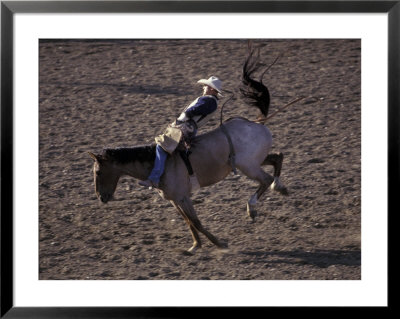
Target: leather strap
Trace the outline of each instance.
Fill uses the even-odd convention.
[[[190,162],[189,157],[190,153],[185,150],[179,150],[179,153],[181,157],[184,162],[190,176],[192,176],[194,174],[193,169]]]
[[[232,168],[234,175],[237,175],[237,172],[235,164],[235,152],[231,137],[230,136],[224,124],[221,124],[220,126],[222,131],[225,135],[228,141],[230,150],[229,159],[230,164]]]

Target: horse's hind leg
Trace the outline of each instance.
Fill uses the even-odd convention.
[[[189,219],[178,205],[173,201],[170,202],[173,204],[173,205],[178,211],[181,214],[185,221],[188,225],[190,229],[193,240],[193,244],[191,248],[187,250],[189,251],[187,252],[193,253],[199,248],[201,248],[201,240],[196,229],[191,223]]]
[[[247,204],[247,212],[250,217],[254,220],[257,215],[256,206],[257,202],[268,188],[273,183],[274,179],[271,175],[265,172],[259,167],[257,168],[241,168],[241,170],[245,175],[251,179],[256,180],[260,183],[260,185],[256,192],[252,195]]]
[[[271,185],[271,189],[276,191],[282,194],[283,195],[287,195],[289,194],[287,189],[280,181],[280,176],[282,165],[283,160],[283,156],[282,152],[277,154],[269,154],[265,159],[262,165],[272,165],[274,168],[274,181]]]
[[[270,165],[274,166],[274,177],[278,177],[280,176],[283,159],[283,154],[281,153],[277,153],[279,154],[269,154],[265,159],[262,164],[263,165]]]
[[[176,203],[173,204],[180,208],[180,210],[189,221],[191,226],[196,230],[202,233],[214,244],[218,247],[223,248],[227,246],[221,242],[213,235],[203,227],[203,226],[198,218],[190,199],[186,197],[182,198],[184,199],[174,202]],[[192,248],[188,250],[193,252],[193,246]]]

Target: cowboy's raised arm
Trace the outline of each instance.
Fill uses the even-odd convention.
[[[207,115],[213,112],[217,109],[217,103],[215,99],[215,98],[208,96],[203,96],[198,99],[197,103],[192,106],[186,110],[186,114],[190,119],[194,116],[201,115]]]
[[[205,116],[213,112],[217,109],[217,103],[215,98],[208,96],[203,96],[199,98],[198,97],[197,101],[184,112],[182,112],[178,118],[179,121],[185,121],[194,117],[195,116]]]

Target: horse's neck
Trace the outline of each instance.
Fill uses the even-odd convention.
[[[152,163],[148,162],[143,162],[136,161],[132,162],[121,165],[120,169],[121,173],[121,176],[126,175],[130,176],[137,179],[143,180],[147,179],[151,172],[152,168]]]
[[[106,155],[110,157],[115,164],[115,173],[121,176],[127,175],[139,179],[146,179],[150,173],[152,168],[155,155],[155,146],[137,146],[139,147],[128,148],[106,149]]]

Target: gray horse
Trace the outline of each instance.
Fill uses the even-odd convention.
[[[249,199],[247,205],[247,212],[253,220],[256,216],[256,203],[265,191],[270,188],[284,195],[288,194],[286,187],[281,184],[279,179],[283,158],[282,154],[269,154],[272,144],[272,137],[270,131],[265,125],[248,120],[244,118],[236,117],[226,121],[218,128],[207,133],[195,137],[191,150],[190,161],[200,187],[205,187],[216,183],[222,180],[234,169],[239,169],[243,174],[259,183],[259,188]],[[111,200],[121,176],[127,175],[140,180],[145,180],[152,169],[155,157],[155,145],[149,145],[129,148],[105,149],[100,155],[89,153],[94,161],[93,171],[96,195],[104,204]],[[227,246],[205,229],[198,218],[190,198],[194,190],[190,178],[187,167],[178,152],[168,157],[158,190],[161,196],[173,204],[189,226],[193,239],[193,246],[187,251],[193,253],[202,246],[198,232],[203,234],[218,247],[222,248]],[[261,111],[263,117],[267,116],[269,104],[269,93],[261,78],[258,82],[252,78],[252,74],[258,69],[257,57],[252,49],[243,67],[243,85],[242,94],[246,98]],[[274,165],[274,177],[267,173],[262,169],[262,165]],[[234,161],[231,159],[234,151]]]

